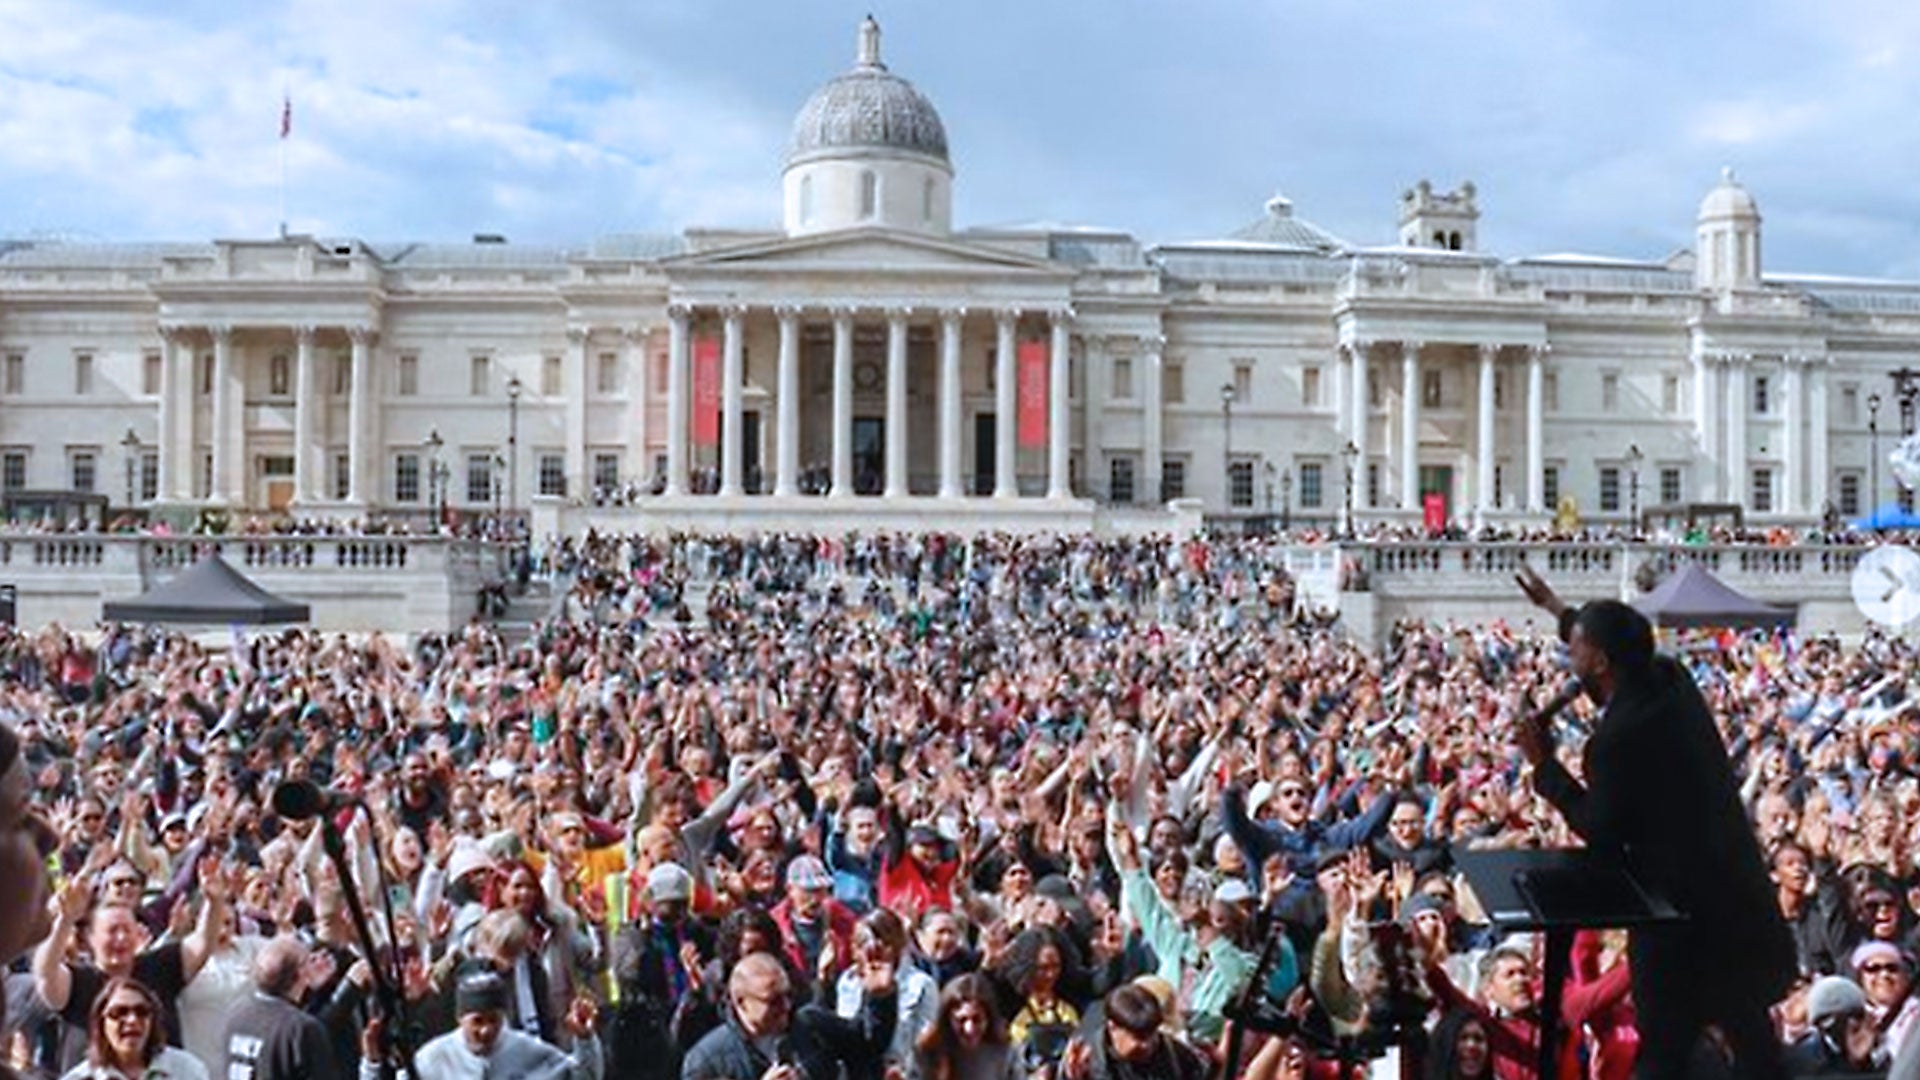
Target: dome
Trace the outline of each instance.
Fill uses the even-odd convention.
[[[1708,193],[1700,205],[1698,219],[1702,221],[1733,218],[1758,219],[1760,215],[1756,202],[1748,190],[1736,180],[1731,168],[1723,168],[1720,183]]]
[[[1282,194],[1276,194],[1266,202],[1264,216],[1232,232],[1228,239],[1277,248],[1330,254],[1348,248],[1345,242],[1313,223],[1295,216],[1292,201]]]
[[[950,167],[945,129],[931,102],[908,81],[888,71],[879,56],[879,24],[869,15],[861,25],[856,66],[819,87],[796,116],[786,157],[788,167],[819,158],[845,156],[846,151],[875,150],[918,155]]]

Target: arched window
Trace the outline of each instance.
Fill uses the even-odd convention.
[[[814,216],[814,202],[813,179],[811,174],[802,175],[800,183],[799,198],[799,216],[802,224],[810,224]]]
[[[1447,247],[1445,233],[1441,231],[1435,231],[1433,235],[1433,241],[1435,248],[1444,249]]]
[[[878,182],[876,174],[870,170],[864,170],[860,177],[860,216],[864,219],[870,219],[875,216],[877,208],[877,188]]]
[[[1449,234],[1448,245],[1449,249],[1457,251],[1462,249],[1462,240],[1461,235],[1457,230]]]

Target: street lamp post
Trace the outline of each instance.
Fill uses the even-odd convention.
[[[508,381],[506,388],[509,404],[508,458],[507,463],[508,507],[517,515],[518,510],[517,487],[517,409],[523,386],[516,373]]]
[[[1280,480],[1282,492],[1282,518],[1281,525],[1283,532],[1290,532],[1290,517],[1292,493],[1292,472],[1290,466],[1289,468],[1281,472]]]
[[[1639,470],[1643,455],[1636,443],[1629,446],[1627,453],[1630,478],[1630,535],[1637,535],[1639,528]]]
[[[1221,384],[1220,391],[1223,414],[1223,485],[1226,497],[1225,506],[1230,509],[1234,504],[1232,477],[1232,409],[1237,397],[1236,387],[1232,382]]]
[[[1276,476],[1276,467],[1270,460],[1263,463],[1265,503],[1266,515],[1269,520],[1269,528],[1271,527],[1274,510],[1274,500]]]
[[[1356,465],[1361,449],[1350,439],[1341,451],[1344,465],[1344,505],[1345,531],[1349,537],[1356,535],[1354,488]]]
[[[447,468],[442,459],[441,451],[445,443],[435,427],[430,433],[424,443],[429,455],[430,499],[435,508],[436,527],[444,526],[446,517],[446,506],[447,500],[446,485],[448,477]]]
[[[504,487],[504,479],[502,474],[506,471],[506,459],[501,455],[495,452],[490,459],[490,474],[493,503],[495,528],[499,528],[502,523],[502,495]]]
[[[138,435],[133,428],[129,426],[122,440],[125,475],[125,506],[130,509],[135,505],[135,467],[136,459],[141,443]]]
[[[1870,490],[1868,511],[1875,531],[1879,531],[1878,453],[1877,446],[1877,414],[1882,402],[1880,395],[1876,392],[1870,394],[1867,400],[1869,419],[1870,451],[1869,455],[1870,473]]]

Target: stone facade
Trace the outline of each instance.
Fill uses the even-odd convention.
[[[1504,258],[1476,250],[1480,192],[1418,186],[1381,210],[1389,246],[1352,245],[1299,217],[1285,198],[1223,239],[1148,246],[1126,232],[1060,227],[953,229],[946,134],[930,102],[881,63],[878,26],[865,24],[855,67],[806,104],[787,152],[782,230],[690,229],[676,236],[609,236],[574,247],[395,243],[301,236],[175,244],[0,243],[0,487],[87,488],[138,503],[338,514],[530,506],[538,496],[583,503],[597,489],[645,490],[632,514],[695,523],[710,507],[730,524],[820,512],[850,525],[865,519],[1084,523],[1104,507],[1197,498],[1208,514],[1417,520],[1434,494],[1454,520],[1544,520],[1568,501],[1586,520],[1622,519],[1635,507],[1682,500],[1740,503],[1754,520],[1805,520],[1893,499],[1892,475],[1870,464],[1910,422],[1889,379],[1920,347],[1920,285],[1763,273],[1757,203],[1729,174],[1702,201],[1694,248],[1651,262],[1568,255]],[[1016,439],[1024,354],[1045,359],[1023,375],[1045,418],[1040,439]]]

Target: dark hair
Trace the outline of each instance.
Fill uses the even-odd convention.
[[[133,992],[143,1000],[149,1011],[149,1023],[146,1038],[140,1049],[140,1065],[148,1065],[168,1044],[161,1002],[155,993],[137,980],[125,977],[116,977],[111,979],[96,997],[89,1013],[89,1038],[88,1059],[91,1064],[102,1067],[107,1066],[106,1012],[113,997],[122,990]]]
[[[1147,1037],[1158,1031],[1164,1021],[1164,1013],[1159,999],[1150,991],[1143,987],[1129,983],[1112,990],[1105,998],[1105,1017],[1107,1021],[1136,1036]]]
[[[952,1080],[955,1072],[955,1056],[959,1050],[957,1034],[953,1031],[952,1014],[964,1003],[978,1003],[986,1013],[987,1025],[984,1042],[990,1045],[1004,1045],[1009,1041],[1006,1024],[996,1004],[993,985],[988,978],[976,972],[955,977],[941,992],[936,1018],[917,1039],[916,1047],[923,1059],[922,1075],[931,1080]]]
[[[1642,672],[1651,665],[1654,653],[1654,642],[1652,626],[1645,616],[1628,604],[1615,600],[1597,600],[1584,605],[1575,617],[1574,625],[1601,650],[1613,667],[1628,672]]]
[[[1486,1033],[1487,1023],[1473,1012],[1463,1009],[1450,1009],[1442,1016],[1430,1037],[1425,1073],[1427,1080],[1454,1080],[1459,1076],[1458,1045],[1460,1036],[1470,1024],[1477,1024]],[[1486,1061],[1490,1075],[1492,1059],[1490,1053]]]

